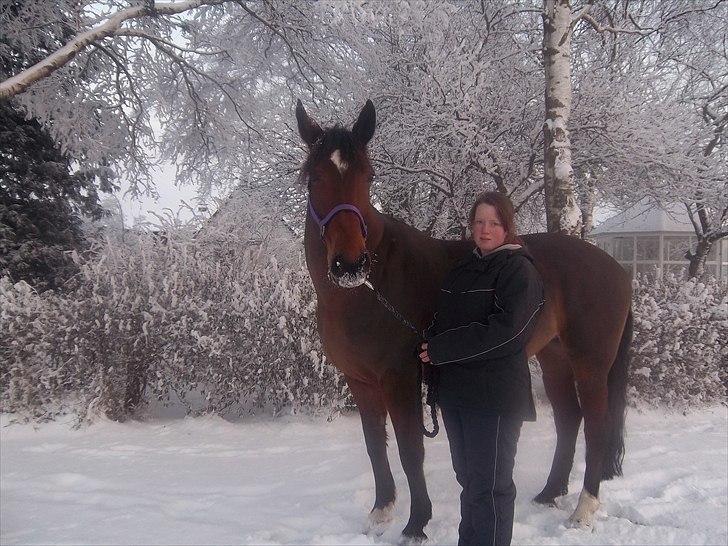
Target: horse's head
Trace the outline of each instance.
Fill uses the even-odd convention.
[[[299,133],[308,147],[309,153],[302,169],[302,176],[308,183],[309,215],[316,224],[325,247],[329,278],[336,284],[345,288],[353,288],[364,283],[369,272],[370,260],[366,245],[368,226],[367,218],[371,219],[374,213],[369,200],[369,193],[372,171],[367,152],[367,145],[374,133],[376,115],[372,102],[368,100],[350,131],[338,125],[324,130],[310,118],[299,99],[296,110]]]

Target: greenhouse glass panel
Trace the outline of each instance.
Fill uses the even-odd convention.
[[[614,251],[613,256],[620,261],[631,261],[634,257],[634,241],[632,237],[616,237],[614,240]]]
[[[664,267],[665,275],[672,275],[679,279],[685,278],[687,273],[687,266],[683,265],[675,264],[665,264]]]
[[[636,259],[639,261],[653,261],[657,262],[659,259],[659,237],[655,236],[638,236],[636,239]]]
[[[713,243],[709,252],[707,259],[709,261],[716,262],[718,258],[718,252],[719,246],[717,243]]]
[[[687,261],[686,254],[689,249],[690,251],[690,238],[687,236],[665,236],[663,243],[664,252],[663,255],[665,261]]]
[[[637,263],[636,266],[636,273],[642,277],[643,279],[654,280],[658,277],[658,268],[657,264],[651,263]]]

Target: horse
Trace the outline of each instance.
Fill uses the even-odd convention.
[[[350,130],[338,125],[323,130],[308,114],[299,99],[296,109],[297,129],[309,152],[300,172],[309,189],[304,240],[307,267],[317,295],[317,325],[325,355],[343,374],[359,411],[366,445],[375,480],[375,497],[366,532],[380,533],[391,520],[396,491],[387,456],[386,416],[390,416],[404,473],[411,493],[410,517],[401,534],[404,540],[414,542],[427,539],[424,528],[433,515],[423,470],[424,452],[420,369],[415,349],[422,340],[384,307],[366,284],[374,288],[422,332],[433,317],[440,285],[449,269],[475,247],[471,241],[437,240],[393,217],[379,212],[369,199],[373,171],[367,148],[376,128],[376,113],[372,101],[367,101]],[[542,369],[545,388],[553,410],[557,441],[548,481],[533,501],[554,506],[557,498],[567,493],[579,426],[583,417],[586,443],[586,467],[582,491],[570,521],[573,526],[590,527],[597,509],[600,482],[622,474],[628,352],[632,334],[631,281],[624,269],[606,253],[581,239],[554,233],[522,235],[545,285],[545,304],[527,348],[528,356],[536,355]]]

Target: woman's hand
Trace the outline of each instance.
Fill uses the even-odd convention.
[[[422,343],[421,347],[422,351],[418,355],[420,360],[424,363],[430,363],[430,359],[427,351],[428,345],[428,343],[424,342],[426,343]]]

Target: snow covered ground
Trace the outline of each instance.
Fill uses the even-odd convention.
[[[0,543],[5,544],[395,544],[408,516],[409,496],[393,440],[389,454],[399,493],[394,522],[380,538],[361,534],[373,497],[373,481],[357,415],[346,415],[331,422],[309,417],[251,418],[231,423],[220,418],[158,419],[121,424],[103,421],[77,431],[69,428],[69,421],[35,425],[9,425],[8,415],[1,418]],[[721,408],[689,414],[631,411],[628,417],[627,453],[624,477],[602,485],[603,506],[594,532],[565,528],[564,523],[576,501],[584,468],[581,444],[569,494],[558,509],[535,506],[529,501],[544,483],[553,451],[554,439],[549,409],[540,410],[539,422],[523,426],[515,477],[518,490],[513,544],[728,544],[728,409]],[[457,542],[458,487],[451,469],[446,439],[443,432],[434,440],[427,440],[426,473],[435,515],[426,530],[433,544],[453,544]]]

